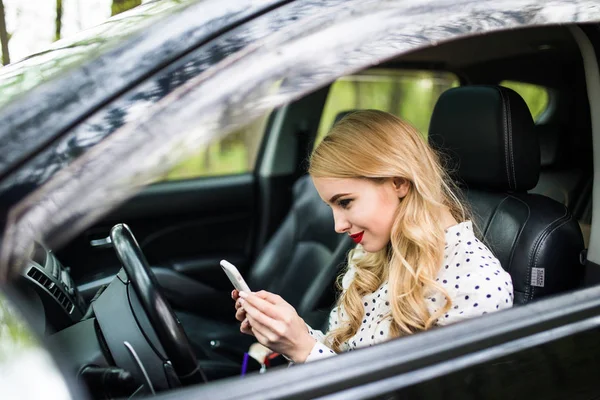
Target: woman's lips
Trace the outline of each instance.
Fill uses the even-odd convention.
[[[349,235],[354,242],[358,244],[361,242],[364,234],[364,231],[358,233]]]

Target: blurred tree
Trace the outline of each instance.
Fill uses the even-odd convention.
[[[63,9],[62,0],[56,0],[56,7],[55,32],[55,36],[54,41],[59,40],[61,37],[62,21]]]
[[[141,0],[113,0],[111,8],[111,16],[113,16],[133,8],[141,4]]]
[[[2,54],[2,64],[7,66],[10,62],[10,58],[9,54],[8,43],[10,39],[10,35],[7,31],[6,25],[5,12],[3,2],[3,0],[0,0],[0,39]]]

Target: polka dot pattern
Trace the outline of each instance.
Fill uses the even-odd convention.
[[[447,293],[451,302],[451,308],[438,318],[437,325],[446,325],[511,307],[513,303],[513,288],[510,275],[502,269],[499,262],[485,245],[474,236],[471,221],[466,221],[447,229],[443,263],[435,280]],[[364,318],[361,327],[355,335],[342,345],[342,351],[349,351],[383,342],[389,339],[390,324],[392,320],[390,302],[388,295],[388,282],[386,281],[374,292],[363,297]],[[337,354],[324,344],[326,335],[322,332],[308,327],[310,335],[316,340],[315,346],[308,357],[307,362]],[[434,314],[444,307],[448,299],[440,292],[432,288],[424,295],[430,313]],[[344,311],[335,306],[329,317],[329,329],[332,330],[344,323]],[[355,270],[352,263],[342,280],[342,286],[345,291],[354,278]],[[363,253],[359,244],[354,257],[360,257]]]

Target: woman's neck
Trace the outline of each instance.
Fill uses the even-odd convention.
[[[441,215],[441,219],[444,229],[447,229],[453,226],[458,224],[458,222],[452,215],[448,207],[443,207],[443,209]]]

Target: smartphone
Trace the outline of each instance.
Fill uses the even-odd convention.
[[[250,288],[242,277],[237,268],[232,264],[225,260],[221,260],[220,264],[222,268],[235,288],[239,291],[243,291],[247,293],[251,292]]]

